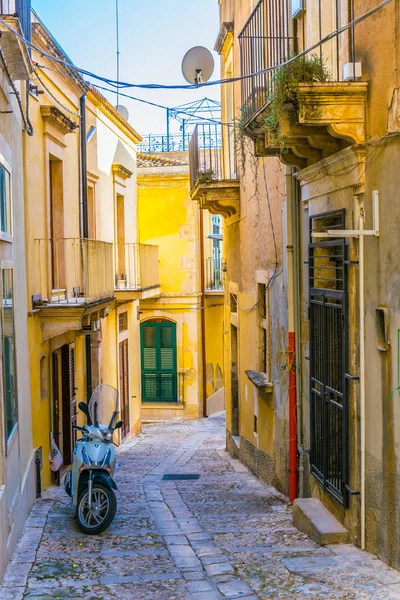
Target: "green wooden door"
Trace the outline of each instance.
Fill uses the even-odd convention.
[[[178,401],[177,394],[177,368],[176,345],[176,324],[169,322],[146,322],[141,325],[141,351],[142,373],[142,402],[159,402],[172,403]]]

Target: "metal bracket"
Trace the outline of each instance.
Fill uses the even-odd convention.
[[[345,485],[345,488],[348,493],[353,496],[361,495],[359,491],[354,491],[347,485]]]
[[[351,381],[359,381],[360,377],[358,376],[353,376],[346,373],[345,376],[345,378]]]
[[[372,206],[373,226],[373,230],[328,230],[322,233],[316,232],[311,233],[312,237],[317,238],[323,238],[340,237],[338,238],[349,237],[372,236],[379,237],[379,193],[376,189],[372,193]]]

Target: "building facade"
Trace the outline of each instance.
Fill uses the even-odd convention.
[[[26,182],[25,207],[29,223],[26,233],[29,324],[34,446],[42,452],[41,483],[43,487],[59,481],[64,469],[70,465],[76,436],[73,426],[83,418],[77,409],[79,401],[88,401],[98,383],[110,384],[119,390],[120,414],[123,426],[120,432],[121,439],[140,430],[139,300],[142,283],[138,276],[140,254],[137,237],[136,165],[136,146],[141,137],[101,94],[88,86],[68,65],[59,67],[56,74],[51,60],[44,58],[42,66],[35,69],[34,78],[35,88],[31,98],[30,117],[36,135],[26,139],[24,168]],[[32,30],[35,47],[48,54],[66,58],[65,54],[37,15],[33,14]],[[64,463],[60,471],[53,474],[49,455],[51,434],[60,449]],[[33,60],[39,60],[39,50],[33,50]],[[157,262],[153,276],[157,285]]]
[[[28,116],[27,91],[32,71],[32,66],[28,52],[24,45],[19,43],[13,31],[30,38],[30,29],[26,14],[30,9],[29,2],[10,2],[1,4],[1,15],[0,84],[1,90],[0,111],[0,205],[1,317],[0,321],[1,349],[0,376],[0,579],[12,553],[32,504],[36,496],[36,469],[32,435],[31,391],[29,373],[29,357],[26,289],[26,261],[24,241],[25,230],[28,226],[24,210],[24,194],[26,190],[23,174],[23,149],[24,139],[33,133]]]
[[[233,196],[233,185],[221,182],[220,205],[235,206],[239,220],[234,240],[226,234],[228,277],[232,281],[229,299],[252,287],[254,296],[237,302],[238,329],[231,338],[231,358],[227,371],[228,447],[248,462],[242,451],[243,437],[251,442],[250,423],[243,424],[243,406],[253,417],[241,364],[248,359],[241,356],[241,307],[248,308],[256,298],[257,268],[253,261],[259,252],[266,258],[276,244],[263,234],[253,246],[251,240],[264,230],[259,221],[244,234],[243,213],[249,222],[249,198],[258,198],[260,215],[267,205],[276,221],[281,220],[281,234],[275,234],[281,278],[271,277],[271,257],[266,267],[270,313],[266,362],[270,364],[272,392],[265,404],[280,430],[264,422],[262,432],[271,448],[278,435],[283,442],[273,457],[268,477],[293,499],[296,495],[318,498],[347,528],[351,540],[398,568],[400,564],[398,537],[398,443],[400,434],[397,405],[398,399],[399,324],[396,294],[398,282],[395,233],[397,205],[398,174],[394,166],[399,155],[398,7],[396,3],[374,6],[353,0],[336,2],[328,10],[319,3],[278,1],[240,2],[220,0],[220,32],[216,47],[222,56],[222,76],[245,76],[241,83],[223,85],[222,98],[226,122],[236,115],[236,133],[247,157],[253,157],[266,176],[264,189],[254,175],[251,183],[240,168],[240,194]],[[243,244],[242,261],[250,267],[231,276],[229,254],[238,243]],[[218,184],[211,182],[204,191],[199,180],[192,195],[206,206]],[[259,348],[256,323],[252,325],[248,347]],[[231,445],[232,432],[239,434],[240,451]],[[286,392],[277,399],[277,382],[286,384]],[[282,201],[275,200],[271,188],[276,190]]]

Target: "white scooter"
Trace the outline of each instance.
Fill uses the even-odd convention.
[[[73,465],[65,480],[65,490],[70,497],[75,508],[75,515],[79,528],[87,534],[98,534],[108,528],[115,516],[117,505],[114,490],[118,489],[113,479],[116,460],[115,451],[113,447],[113,432],[123,425],[122,421],[115,423],[118,412],[118,391],[111,386],[101,384],[95,389],[88,404],[84,402],[79,403],[79,408],[87,417],[87,424],[83,427],[73,426],[82,433],[83,437],[77,440],[73,455]],[[108,426],[102,424],[109,422]]]

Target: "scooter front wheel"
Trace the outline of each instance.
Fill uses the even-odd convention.
[[[92,497],[91,508],[89,508],[88,497],[88,489],[84,490],[79,497],[75,515],[78,525],[82,531],[88,534],[95,535],[100,533],[109,527],[115,516],[117,504],[115,495],[113,490],[101,484],[94,482],[92,489]]]

